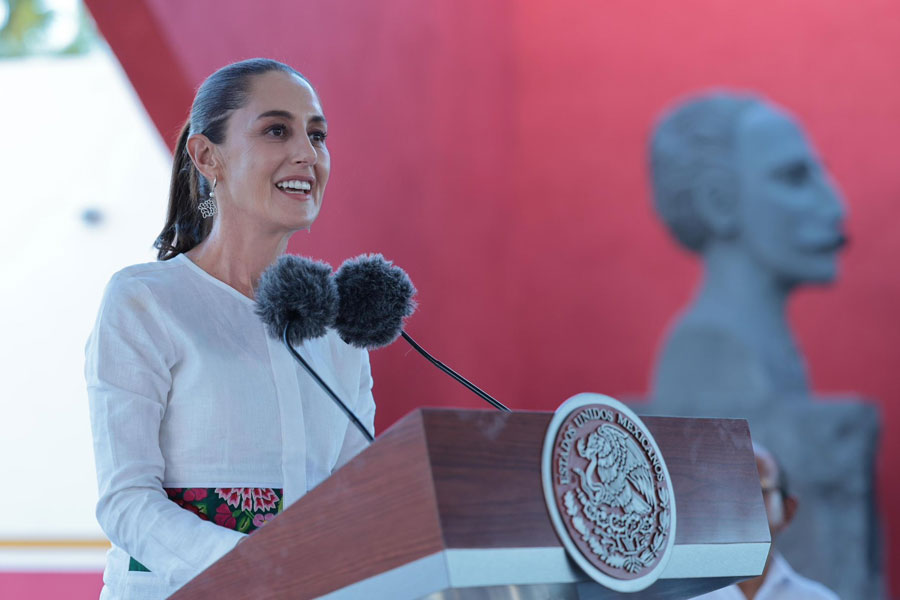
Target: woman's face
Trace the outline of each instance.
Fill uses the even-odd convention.
[[[248,101],[243,107],[234,111],[228,118],[225,141],[216,148],[222,164],[215,194],[223,212],[230,211],[245,222],[252,222],[269,232],[290,232],[309,228],[319,213],[330,170],[330,156],[325,142],[327,126],[317,95],[307,82],[294,75],[278,71],[272,71],[253,77]]]

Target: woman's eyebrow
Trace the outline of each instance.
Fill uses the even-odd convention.
[[[291,112],[284,110],[270,110],[260,114],[257,118],[257,120],[272,117],[277,117],[289,120],[294,120],[294,116]],[[327,125],[327,122],[323,115],[315,115],[309,119],[309,123],[319,123]]]
[[[293,120],[294,118],[293,114],[288,111],[284,110],[270,110],[260,114],[257,118],[257,120],[270,117],[277,117],[284,118],[289,120]]]

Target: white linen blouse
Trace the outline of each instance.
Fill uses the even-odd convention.
[[[282,488],[285,508],[313,488],[367,445],[363,437],[289,353],[280,340],[271,339],[254,311],[255,301],[211,276],[182,254],[166,261],[131,266],[115,274],[106,288],[96,323],[87,343],[85,368],[99,490],[97,521],[112,543],[107,559],[101,598],[163,599],[234,547],[244,535],[204,520],[170,501],[163,488],[259,487]],[[369,428],[374,430],[374,404],[368,354],[343,342],[331,329],[326,336],[305,342],[296,349]],[[151,572],[129,571],[129,556],[146,566]]]

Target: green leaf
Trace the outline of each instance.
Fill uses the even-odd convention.
[[[244,513],[238,521],[237,529],[239,532],[246,533],[249,529],[252,523],[252,518],[248,513]]]

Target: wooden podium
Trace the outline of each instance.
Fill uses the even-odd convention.
[[[172,599],[253,598],[402,600],[419,598],[465,600],[519,599],[567,600],[611,598],[689,598],[762,572],[771,540],[748,428],[744,420],[643,417],[667,463],[676,498],[677,524],[673,554],[659,580],[645,591],[626,594],[612,591],[593,582],[568,558],[550,522],[541,484],[541,450],[552,413],[419,409],[400,420],[357,457],[175,593]]]

